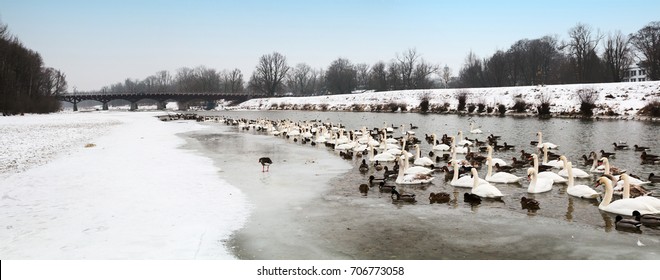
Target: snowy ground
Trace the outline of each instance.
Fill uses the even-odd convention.
[[[325,96],[303,97],[287,97],[252,99],[237,106],[238,109],[270,109],[274,106],[279,107],[285,104],[290,106],[295,105],[303,106],[308,104],[320,109],[318,105],[325,104],[328,110],[350,110],[354,104],[361,104],[370,106],[387,104],[393,102],[406,104],[409,109],[418,107],[423,97],[428,96],[431,105],[441,105],[446,102],[452,110],[456,109],[458,102],[455,94],[459,91],[468,91],[467,104],[474,104],[483,103],[496,109],[497,104],[503,104],[509,108],[514,105],[517,99],[521,99],[529,104],[538,105],[543,95],[551,101],[551,113],[567,113],[579,111],[580,101],[577,92],[581,90],[593,90],[598,92],[598,97],[596,101],[597,108],[594,113],[604,113],[610,110],[622,116],[633,116],[650,101],[660,101],[660,81],[645,82],[586,84],[558,85],[512,87],[457,89],[438,89],[377,92]],[[370,107],[364,109],[369,111]]]
[[[211,160],[188,150],[177,149],[186,142],[175,134],[204,128],[192,122],[162,122],[153,116],[159,113],[121,112],[92,112],[84,113],[15,116],[0,118],[0,150],[0,183],[2,194],[0,205],[0,259],[193,259],[198,258],[233,259],[223,244],[231,233],[242,226],[247,216],[248,206],[244,196],[240,191],[219,178]]]

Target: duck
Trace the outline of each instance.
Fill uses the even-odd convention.
[[[640,157],[643,161],[655,161],[659,159],[660,157],[660,156],[656,155],[654,155],[646,153],[646,151],[643,151]]]
[[[543,145],[547,145],[548,147],[548,149],[557,149],[559,146],[553,143],[549,142],[543,142],[542,137],[542,132],[540,131],[538,132],[537,133],[538,139],[537,148],[543,148]]]
[[[649,181],[653,183],[660,183],[660,176],[656,176],[654,173],[650,173],[648,178],[648,182]]]
[[[567,193],[572,196],[579,197],[585,199],[597,199],[601,195],[592,188],[586,185],[574,185],[574,180],[572,164],[571,162],[567,162],[566,169],[568,173],[568,182]]]
[[[554,183],[566,183],[567,179],[558,175],[559,174],[552,172],[548,171],[544,171],[538,172],[540,171],[538,161],[538,156],[535,154],[532,155],[533,160],[533,164],[534,168],[537,173],[537,177],[540,178],[547,178],[552,179]]]
[[[599,209],[606,212],[622,215],[628,215],[636,210],[640,212],[640,214],[656,214],[660,213],[660,210],[657,209],[641,201],[633,199],[620,199],[612,202],[613,194],[613,190],[612,183],[609,178],[604,177],[600,177],[597,181],[598,184],[603,184],[605,187],[605,193],[603,199],[599,205]]]
[[[511,166],[515,168],[521,168],[525,166],[526,164],[527,163],[523,161],[519,161],[517,158],[513,157],[512,156],[512,161]]]
[[[639,221],[635,219],[624,219],[621,215],[617,215],[615,218],[615,229],[621,231],[637,232],[641,232],[641,227],[642,223]]]
[[[547,192],[551,190],[553,185],[553,180],[549,178],[539,177],[537,171],[533,168],[529,168],[527,172],[529,179],[530,177],[530,182],[528,186],[527,193],[540,193]]]
[[[636,209],[632,214],[635,219],[636,220],[640,222],[645,226],[650,227],[656,227],[660,226],[660,215],[647,214],[643,215],[638,211]]]
[[[538,210],[540,209],[540,205],[539,201],[535,200],[536,199],[528,198],[523,196],[522,198],[521,196],[521,207],[522,209],[533,210]]]
[[[434,161],[427,157],[421,157],[421,153],[420,149],[419,144],[415,144],[414,147],[416,152],[415,155],[413,164],[415,165],[424,166],[432,166],[436,163]]]
[[[436,203],[448,203],[451,199],[451,197],[449,193],[443,192],[435,193],[431,192],[429,196],[429,199],[431,204]]]
[[[498,172],[494,174],[492,174],[492,160],[491,156],[486,158],[487,166],[487,174],[485,178],[486,181],[493,183],[519,183],[522,178],[507,172]]]
[[[643,152],[649,150],[651,149],[649,147],[639,146],[636,144],[633,146],[635,151],[641,151]]]
[[[400,164],[399,172],[397,178],[395,182],[397,184],[405,185],[416,184],[425,184],[429,183],[435,178],[430,175],[417,173],[418,174],[405,174],[407,168],[407,164],[403,162],[404,160],[403,158],[399,158],[399,166]]]
[[[416,194],[409,194],[407,193],[401,194],[395,189],[397,188],[393,188],[391,192],[391,197],[393,201],[398,202],[416,202],[415,195]]]
[[[593,158],[589,158],[585,155],[583,153],[582,157],[584,161],[584,164],[582,165],[589,166],[587,165],[592,165],[594,160]]]
[[[611,152],[605,152],[604,150],[600,150],[601,156],[602,157],[610,158],[614,158],[616,154],[617,153]]]
[[[563,177],[569,177],[568,166],[569,160],[568,162],[567,158],[563,155],[559,157],[563,164],[563,169],[558,172],[557,174]],[[572,167],[573,177],[576,178],[591,178],[590,174],[581,169]]]
[[[418,129],[419,127],[418,126],[414,126],[411,122],[410,125],[410,129]]]
[[[459,187],[472,188],[473,184],[473,178],[470,178],[470,176],[463,176],[459,178],[459,169],[457,161],[453,160],[452,162],[453,170],[453,177],[451,181],[450,180],[450,185],[454,186],[455,187]],[[482,184],[488,184],[487,180],[480,179],[479,183]],[[476,173],[476,169],[471,169],[474,170]]]
[[[629,146],[626,144],[622,143],[618,143],[614,142],[613,145],[614,145],[614,149],[617,150],[622,150],[629,149]]]
[[[367,164],[365,159],[363,159],[362,162],[359,167],[359,171],[362,173],[364,173],[368,172],[369,168],[369,165]]]
[[[481,197],[475,194],[469,193],[465,192],[467,193],[464,193],[464,202],[468,203],[472,205],[477,205],[481,203]]]
[[[375,178],[375,176],[371,175],[369,178],[369,185],[372,186],[377,183],[385,182],[388,179],[386,178]]]
[[[367,184],[360,184],[359,186],[359,190],[362,195],[365,196],[366,196],[369,189],[369,185]]]
[[[395,177],[397,175],[398,171],[396,170],[388,170],[390,169],[386,166],[383,166],[383,171],[384,169],[383,176],[384,178],[388,178]]]
[[[390,194],[392,190],[396,188],[396,186],[392,185],[386,185],[385,182],[379,182],[379,191],[382,192],[390,192]]]
[[[377,159],[374,164],[374,168],[378,171],[379,171],[383,170],[383,166]]]
[[[473,184],[471,191],[471,193],[475,194],[481,197],[488,198],[500,198],[504,196],[501,191],[494,186],[488,183],[480,183],[480,181],[477,170],[473,168],[472,170]]]
[[[496,162],[495,167],[497,172],[509,172],[515,169],[514,168],[513,166],[501,166],[497,163]]]

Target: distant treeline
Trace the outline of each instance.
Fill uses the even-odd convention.
[[[66,91],[67,84],[63,73],[53,68],[44,67],[42,59],[38,53],[23,46],[17,38],[9,34],[7,25],[0,23],[0,110],[3,115],[8,115],[26,113],[45,113],[59,111],[60,103],[54,96]]]

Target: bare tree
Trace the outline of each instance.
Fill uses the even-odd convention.
[[[267,95],[272,96],[282,89],[284,79],[290,68],[287,64],[285,56],[275,51],[273,54],[263,55],[259,60],[259,62],[249,82],[249,85],[252,90],[263,93]]]
[[[356,79],[357,89],[367,89],[369,86],[369,65],[365,63],[361,63],[356,65],[355,64],[356,75]]]
[[[387,76],[387,72],[385,62],[379,61],[372,66],[369,72],[369,88],[378,91],[383,91],[388,90]]]
[[[398,63],[398,73],[400,74],[402,83],[404,89],[414,89],[414,80],[413,76],[415,68],[417,61],[420,57],[415,48],[412,48],[407,50],[401,54],[396,54],[396,59]]]
[[[296,67],[291,69],[288,74],[286,79],[286,83],[289,90],[295,94],[300,95],[304,95],[313,93],[312,76],[312,68],[308,65],[304,63],[296,64]]]
[[[415,65],[415,70],[414,68],[412,79],[413,77],[413,84],[412,88],[417,89],[427,89],[433,87],[433,82],[430,77],[433,74],[437,73],[438,69],[438,65],[429,64],[422,59],[419,63]]]
[[[242,72],[237,68],[230,71],[223,71],[222,76],[221,74],[223,88],[224,92],[233,93],[242,93],[244,89],[244,85],[243,76]]]
[[[331,93],[338,94],[349,93],[356,88],[356,71],[354,67],[348,59],[343,58],[339,58],[332,62],[328,69],[326,73],[325,79],[327,88]]]
[[[447,88],[452,75],[452,69],[445,65],[442,70],[441,77],[444,83],[445,87],[446,88]]]
[[[595,71],[594,67],[597,63],[593,61],[596,57],[596,49],[603,36],[599,32],[594,35],[590,26],[581,23],[578,23],[577,25],[569,30],[570,41],[567,46],[570,54],[574,61],[576,77],[577,82],[584,82],[593,81],[592,76]]]
[[[656,21],[650,23],[641,29],[637,33],[630,35],[631,43],[639,53],[641,62],[640,66],[647,71],[647,78],[650,80],[660,80],[660,21]]]
[[[605,42],[605,47],[603,55],[609,78],[610,81],[617,82],[621,82],[624,76],[624,73],[632,62],[629,40],[619,31],[613,34],[609,34],[607,39]]]

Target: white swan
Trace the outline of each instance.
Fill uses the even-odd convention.
[[[399,158],[399,172],[396,180],[395,181],[396,184],[408,185],[417,184],[424,184],[429,183],[435,178],[431,176],[424,174],[405,174],[407,168],[407,164],[405,163],[403,158]]]
[[[499,158],[494,158],[492,157],[493,151],[493,149],[491,145],[487,145],[487,149],[488,153],[487,156],[493,159],[492,160],[493,165],[499,164],[499,166],[507,166],[508,164],[507,162]]]
[[[531,180],[528,186],[527,193],[540,193],[547,192],[551,190],[553,185],[553,180],[548,178],[538,177],[537,170],[533,168],[529,168],[527,173]]]
[[[488,183],[480,183],[480,178],[479,178],[477,170],[473,168],[471,171],[473,179],[473,183],[471,193],[477,195],[481,197],[492,198],[500,198],[504,195],[494,186]]]
[[[474,144],[471,141],[464,139],[463,134],[463,132],[459,130],[458,135],[458,143],[457,141],[456,145],[461,146],[463,146],[467,144],[468,146],[472,146]]]
[[[548,161],[548,146],[549,145],[545,144],[543,146],[543,154],[544,156],[543,161],[543,165],[546,165],[551,166],[554,168],[562,168],[564,164],[563,163],[560,159]]]
[[[480,134],[483,133],[481,129],[478,128],[474,128],[474,124],[472,121],[470,124],[470,133],[476,134]]]
[[[394,155],[387,153],[381,153],[375,156],[374,155],[373,146],[369,146],[369,161],[372,162],[378,161],[381,162],[392,162],[396,160],[396,158]]]
[[[563,177],[562,177],[555,173],[550,171],[538,172],[538,157],[536,154],[532,154],[533,159],[534,163],[534,168],[537,172],[537,177],[540,178],[547,178],[552,179],[554,183],[566,183],[567,179]]]
[[[609,175],[614,175],[612,171],[613,168],[611,167],[609,163],[609,159],[605,157],[603,157],[599,160],[603,162],[604,168],[604,174]],[[627,171],[625,170],[621,170],[617,168],[616,169],[617,173],[624,173]]]
[[[409,162],[409,158],[407,154],[403,154],[402,156],[403,160],[404,158],[405,170],[404,174],[423,174],[428,175],[430,174],[435,170],[421,166],[416,166],[410,167]]]
[[[449,151],[451,147],[450,146],[443,143],[439,144],[436,145],[436,141],[437,141],[435,132],[432,134],[433,138],[433,148],[431,149],[438,151]]]
[[[612,184],[610,180],[605,177],[599,177],[598,183],[605,185],[605,193],[603,199],[599,205],[599,209],[608,212],[623,215],[631,215],[633,211],[638,210],[642,215],[647,214],[653,214],[660,213],[660,210],[653,207],[644,202],[638,200],[632,199],[620,199],[612,202],[613,190]]]
[[[560,155],[560,159],[563,163],[563,169],[558,172],[557,174],[563,177],[569,178],[568,166],[568,162],[569,163],[567,159],[563,154],[561,157]],[[573,175],[571,175],[575,178],[591,178],[590,174],[580,169],[576,168],[571,168]]]
[[[645,195],[641,196],[640,196],[633,198],[634,200],[643,202],[657,209],[660,209],[660,199],[651,196]],[[630,181],[631,177],[627,174],[623,173],[620,177],[624,183],[623,188],[623,198],[630,198]]]
[[[435,164],[435,162],[429,158],[427,157],[421,157],[421,153],[420,149],[419,144],[415,144],[414,146],[416,151],[413,164],[414,163],[415,165],[426,166],[430,166]]]
[[[565,168],[568,174],[568,182],[567,193],[572,196],[588,199],[594,199],[599,198],[600,194],[592,188],[586,185],[574,185],[574,181],[572,163],[568,161]]]
[[[590,172],[595,173],[597,173],[601,174],[605,172],[605,166],[603,165],[598,165],[598,159],[596,154],[594,153],[596,152],[591,152],[590,155],[592,159],[592,165],[590,169]]]
[[[555,144],[550,142],[546,142],[544,143],[542,139],[542,132],[538,131],[540,132],[537,132],[538,140],[537,148],[543,148],[543,145],[547,143],[548,149],[557,149],[559,146]]]
[[[450,180],[450,185],[454,186],[455,187],[460,187],[471,188],[473,185],[474,179],[469,176],[463,176],[459,178],[459,167],[456,160],[452,160],[453,172],[453,177],[451,181]],[[487,180],[479,179],[479,183],[482,184],[488,184]]]
[[[491,176],[492,170],[492,160],[491,156],[486,158],[487,162],[487,174],[485,178],[486,181],[494,183],[519,183],[522,178],[506,172],[498,172],[492,175]]]

